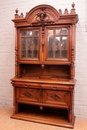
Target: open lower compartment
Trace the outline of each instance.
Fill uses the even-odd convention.
[[[32,64],[20,64],[20,74],[19,74],[21,78],[27,78],[31,79],[29,78],[44,79],[59,80],[69,80],[70,78],[70,66],[68,65],[45,65],[43,69],[40,64],[34,64],[36,65]]]
[[[68,120],[68,109],[64,109],[56,108],[48,107],[44,106],[46,107],[32,105],[20,103],[18,103],[18,112],[17,114],[13,114],[11,117],[17,119],[25,120],[34,122],[47,124],[59,126],[64,126],[66,127],[73,128],[74,122],[74,118],[73,116],[73,121],[70,123]]]

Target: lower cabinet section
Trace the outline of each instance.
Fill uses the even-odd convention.
[[[26,88],[18,88],[17,86],[16,91],[17,91],[16,94],[17,94],[16,97],[17,97],[16,101],[19,102],[25,101],[26,102],[31,103],[35,103],[44,105],[48,105],[48,106],[50,105],[56,107],[54,106],[59,107],[59,106],[62,107],[69,108],[70,104],[70,92],[68,91],[56,90],[52,90],[48,89],[50,90],[36,88],[38,89],[34,88],[36,89]]]
[[[29,85],[29,84],[24,87],[23,85],[19,85],[19,87],[16,83],[14,86],[14,112],[12,116],[11,117],[13,118],[26,120],[43,123],[55,125],[62,126],[66,127],[73,128],[74,122],[73,105],[73,86],[61,85],[58,86],[60,87],[55,87],[55,88],[51,85],[47,84],[47,88],[46,86],[45,88],[46,84],[41,84],[37,85],[37,84],[33,86],[33,84]]]

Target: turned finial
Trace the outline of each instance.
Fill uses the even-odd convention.
[[[68,14],[68,9],[66,8],[64,12],[64,14]]]
[[[15,10],[16,14],[18,14],[18,8]]]
[[[72,5],[72,9],[74,9],[75,5],[73,1]]]
[[[74,9],[75,5],[73,1],[72,5],[71,14],[75,14],[75,7]]]
[[[16,8],[15,13],[16,11],[15,18],[17,18],[19,17],[18,13],[18,9],[17,10]]]
[[[59,10],[59,14],[61,15],[62,14],[62,10],[60,8]]]
[[[23,18],[24,17],[23,13],[21,13],[20,18]]]

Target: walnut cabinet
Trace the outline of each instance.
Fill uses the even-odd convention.
[[[69,14],[67,9],[66,8],[63,14],[60,8],[58,12],[53,6],[42,4],[44,5],[39,5],[35,7],[28,12],[24,18],[23,12],[19,15],[17,8],[16,11],[15,17],[12,21],[14,22],[16,32],[15,35],[15,76],[11,80],[14,90],[14,100],[13,107],[14,107],[13,111],[12,118],[27,120],[37,122],[60,126],[73,128],[74,124],[75,117],[74,116],[74,89],[76,81],[74,78],[75,74],[75,67],[74,63],[75,59],[75,34],[76,24],[78,21],[78,16],[75,12],[75,7],[74,9],[75,4],[73,2],[71,12]]]

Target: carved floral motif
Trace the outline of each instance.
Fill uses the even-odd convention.
[[[37,25],[41,25],[43,29],[45,27],[43,26],[48,24],[49,25],[54,23],[54,21],[50,19],[49,15],[45,12],[41,12],[37,14],[34,22],[31,23],[36,26]]]

